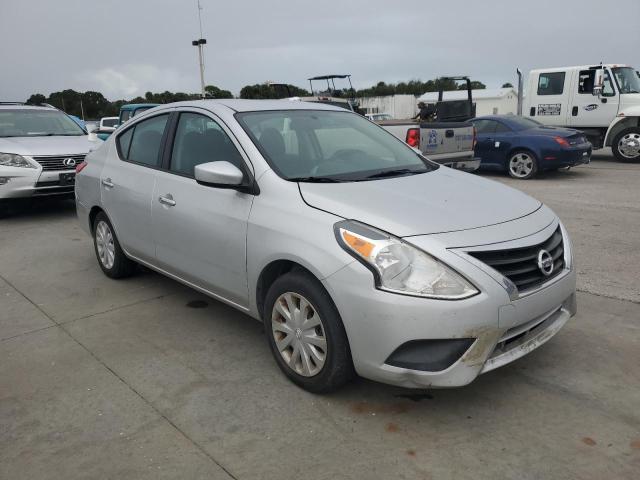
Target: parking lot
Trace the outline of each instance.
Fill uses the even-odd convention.
[[[90,239],[80,230],[71,201],[34,206],[0,221],[0,479],[80,478],[310,478],[404,478],[633,479],[640,470],[640,204],[640,164],[620,164],[607,152],[595,155],[592,164],[565,172],[547,173],[532,181],[516,181],[501,175],[484,175],[522,190],[547,203],[560,215],[573,237],[578,273],[578,313],[554,339],[522,360],[482,376],[468,387],[451,390],[412,391],[359,380],[333,395],[315,396],[296,387],[277,370],[259,323],[237,311],[146,269],[129,279],[113,282],[99,269]]]

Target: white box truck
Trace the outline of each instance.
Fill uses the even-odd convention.
[[[529,75],[527,93],[523,103],[523,115],[547,125],[573,128],[583,131],[595,149],[611,146],[614,155],[618,160],[628,162],[640,162],[640,74],[633,68],[627,65],[594,65],[539,69],[531,70]]]

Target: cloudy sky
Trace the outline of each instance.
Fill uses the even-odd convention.
[[[272,80],[305,86],[307,77],[327,73],[351,73],[357,89],[380,81],[395,82],[414,78],[429,79],[437,76],[466,74],[495,88],[508,81],[515,83],[515,67],[525,70],[537,67],[606,62],[631,64],[640,69],[640,0],[536,0],[430,1],[348,0],[332,2],[297,0],[201,0],[204,36],[209,41],[205,51],[207,84],[214,84],[237,93],[242,86]],[[36,91],[45,94],[67,88],[102,91],[108,99],[129,98],[147,91],[199,91],[197,50],[190,41],[199,37],[196,0],[0,0],[0,100],[23,100]]]

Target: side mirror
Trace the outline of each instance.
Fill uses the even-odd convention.
[[[604,73],[603,69],[597,69],[596,71],[595,69],[594,80],[594,85],[592,93],[595,96],[599,96],[601,95],[603,91],[604,81]]]
[[[229,162],[223,161],[218,161],[200,164],[195,166],[195,178],[197,182],[206,185],[222,188],[235,188],[241,186],[244,176],[241,170]]]

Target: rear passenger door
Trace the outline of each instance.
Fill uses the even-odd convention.
[[[116,133],[115,145],[116,155],[109,155],[101,174],[101,194],[102,204],[114,227],[121,246],[130,254],[142,260],[152,262],[156,256],[152,232],[151,217],[151,202],[158,170],[161,166],[162,148],[165,138],[165,132],[170,113],[162,113],[136,123]]]
[[[248,219],[254,196],[234,189],[200,185],[194,178],[194,169],[197,164],[218,161],[226,161],[238,167],[248,176],[253,174],[237,142],[221,121],[208,114],[197,111],[179,111],[176,115],[168,142],[164,163],[165,170],[158,172],[152,203],[153,228],[158,266],[168,272],[226,300],[243,307],[248,306],[248,296],[246,266],[246,240]]]

